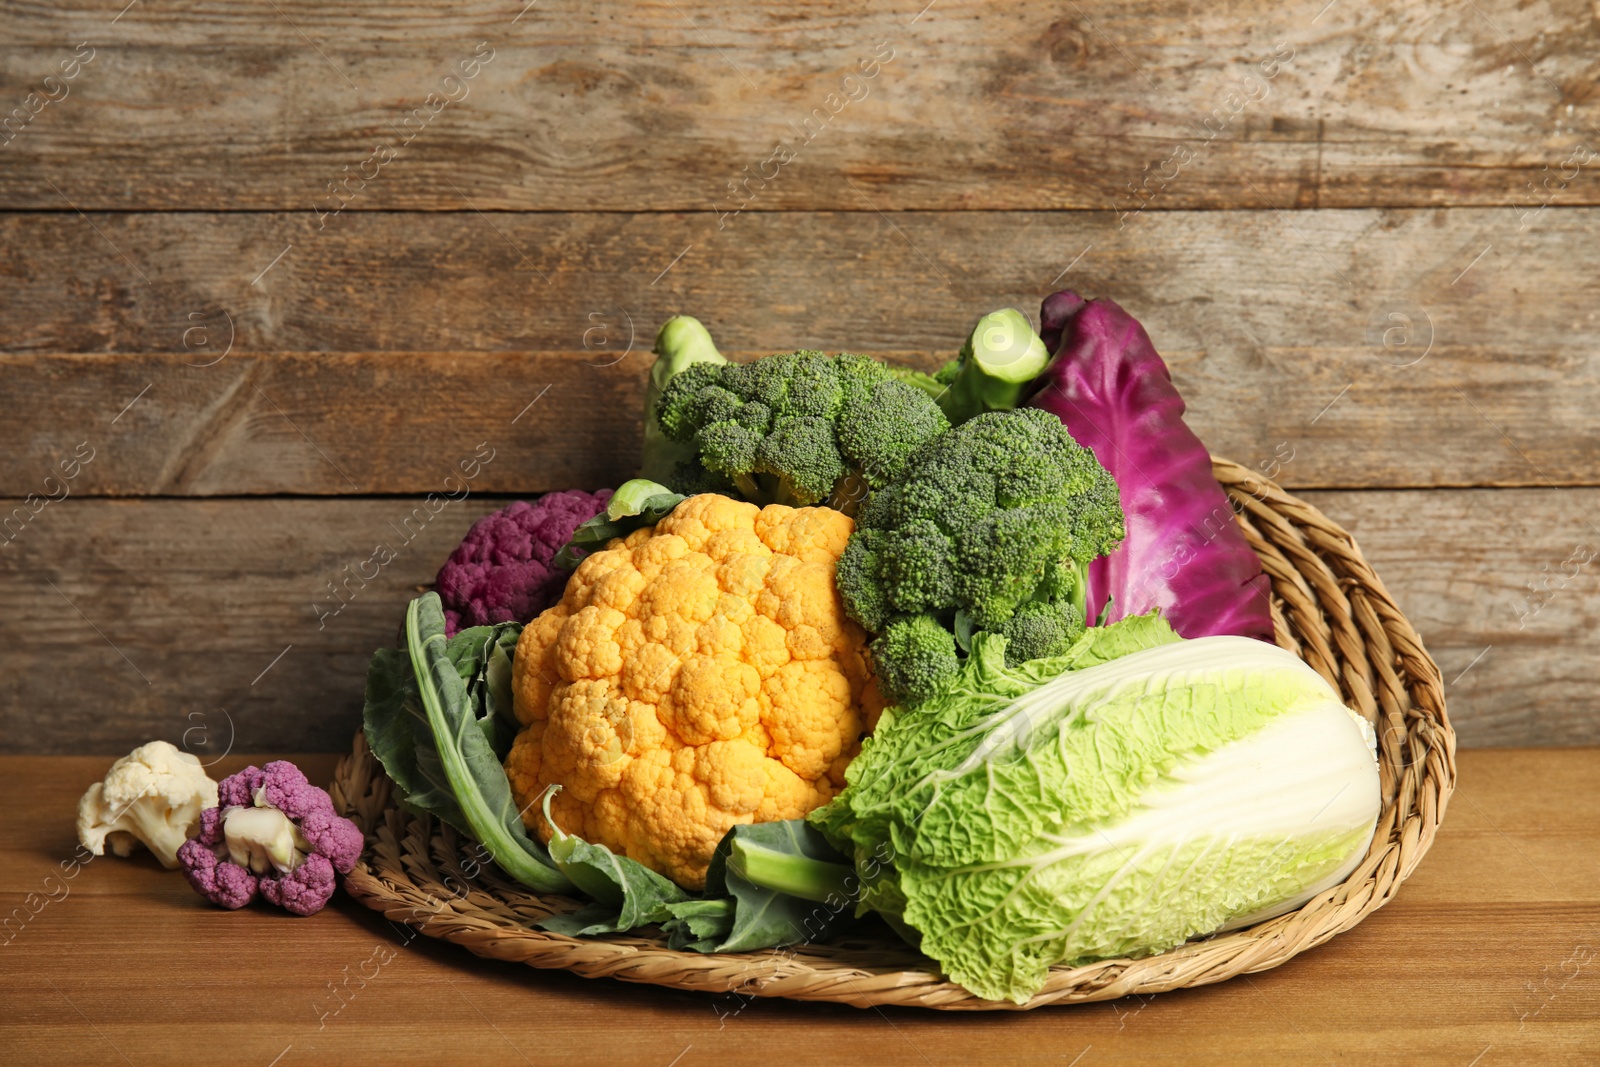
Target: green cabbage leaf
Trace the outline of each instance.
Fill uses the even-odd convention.
[[[912,710],[891,713],[847,770],[848,788],[810,819],[857,864],[861,911],[877,911],[964,987],[985,998],[1023,1003],[1043,985],[1051,965],[1159,952],[1191,939],[1286,911],[1343,880],[1366,853],[1381,805],[1371,729],[1321,676],[1291,653],[1257,640],[1226,635],[1182,642],[1153,614],[1090,630],[1064,656],[1006,668],[1003,638],[981,633],[957,683]]]

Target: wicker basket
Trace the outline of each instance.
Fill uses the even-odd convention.
[[[1309,505],[1228,460],[1214,459],[1215,473],[1234,503],[1244,534],[1261,559],[1273,585],[1272,610],[1279,644],[1295,652],[1341,690],[1347,702],[1374,723],[1378,734],[1383,808],[1369,853],[1347,880],[1289,914],[1149,957],[1052,968],[1044,987],[1021,1008],[1159,992],[1269,969],[1355,925],[1391,898],[1425,853],[1437,830],[1455,780],[1454,735],[1446,716],[1439,670],[1347,532]],[[982,1000],[942,977],[930,961],[896,940],[863,936],[758,953],[709,955],[671,951],[659,935],[574,938],[532,929],[531,923],[577,904],[561,896],[541,896],[505,879],[490,864],[474,865],[465,842],[447,825],[403,813],[390,802],[390,784],[358,733],[351,755],[341,761],[330,790],[338,807],[362,827],[370,842],[362,862],[346,880],[346,889],[364,904],[429,936],[456,942],[480,956],[608,978],[728,995],[730,1010],[754,996],[841,1002],[862,1007],[891,1004],[962,1010],[1015,1009],[1017,1005]]]

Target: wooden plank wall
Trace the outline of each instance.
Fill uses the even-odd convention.
[[[617,483],[637,463],[637,410],[654,326],[679,310],[703,317],[728,352],[849,347],[928,367],[951,355],[977,314],[1069,286],[1119,300],[1148,326],[1213,451],[1268,470],[1353,530],[1439,661],[1463,745],[1599,744],[1600,404],[1600,148],[1590,8],[1575,2],[1223,4],[1123,3],[593,4],[246,3],[8,6],[0,16],[0,514],[0,750],[114,752],[151,736],[240,749],[338,749],[356,725],[365,656],[393,637],[400,609],[474,518],[522,494]],[[493,450],[468,498],[407,526],[420,500],[475,449]],[[328,586],[404,528],[396,559],[335,615]]]

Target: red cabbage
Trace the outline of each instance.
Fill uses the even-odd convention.
[[[1270,641],[1274,634],[1269,605],[1270,582],[1234,520],[1233,508],[1213,475],[1208,451],[1181,419],[1185,406],[1143,327],[1117,304],[1107,299],[1086,300],[1073,291],[1060,291],[1043,300],[1040,335],[1053,356],[1028,404],[1057,414],[1077,442],[1090,448],[1118,483],[1128,533],[1120,548],[1090,564],[1087,617],[1094,620],[1110,598],[1105,623],[1158,609],[1183,638],[1235,634]]]

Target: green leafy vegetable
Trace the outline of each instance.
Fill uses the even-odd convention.
[[[831,847],[821,834],[802,819],[734,826],[723,838],[709,865],[704,899],[668,906],[675,918],[663,927],[676,947],[705,952],[733,952],[791,945],[820,939],[851,918],[856,893],[855,874],[847,858]]]
[[[862,885],[861,908],[881,913],[956,981],[982,997],[1023,1002],[1040,987],[1051,964],[1157,952],[1228,925],[1242,925],[1292,908],[1346,877],[1367,849],[1380,806],[1372,732],[1321,676],[1291,653],[1253,639],[1220,636],[1182,642],[1153,614],[1084,633],[1064,657],[1007,667],[1004,637],[980,632],[956,682],[913,710],[889,712],[847,771],[848,789],[809,817],[837,846],[853,853]]]
[[[364,723],[369,746],[401,793],[400,801],[411,810],[432,814],[477,840],[508,875],[533,889],[554,892],[571,891],[572,883],[557,869],[542,846],[527,835],[496,748],[508,734],[507,709],[497,667],[491,681],[490,664],[515,646],[514,624],[471,628],[447,640],[440,598],[431,591],[412,601],[407,610],[405,650],[378,650],[369,667]]]
[[[501,623],[468,628],[447,639],[445,655],[455,666],[467,691],[467,700],[473,716],[497,759],[503,760],[520,728],[513,711],[511,687],[511,659],[523,626],[519,623]]]
[[[648,479],[641,478],[627,481],[614,493],[605,511],[577,527],[570,541],[554,557],[555,565],[573,571],[585,556],[604,547],[612,539],[626,536],[636,529],[653,526],[673,511],[686,497]]]
[[[448,788],[438,789],[418,772],[416,753],[416,731],[418,724],[414,709],[420,709],[420,701],[409,657],[404,649],[384,649],[376,650],[369,664],[364,707],[364,730],[368,746],[394,785],[395,798],[403,809],[419,815],[431,814],[458,829],[467,826],[466,821]]]
[[[736,902],[732,898],[725,897],[714,899],[695,899],[672,905],[669,909],[675,917],[662,925],[669,938],[669,948],[678,951],[716,952],[729,937],[733,929],[737,908]]]
[[[539,928],[575,937],[624,931],[672,918],[669,905],[689,900],[687,893],[670,880],[631,859],[617,856],[605,846],[591,843],[562,831],[551,814],[550,803],[559,786],[546,790],[543,800],[544,815],[553,831],[548,851],[555,865],[594,903],[572,914],[555,915],[537,924]]]
[[[556,864],[592,903],[573,913],[553,916],[536,924],[542,929],[574,936],[616,933],[659,922],[673,949],[706,952],[746,951],[794,944],[824,937],[840,924],[851,920],[856,893],[855,872],[848,859],[831,847],[821,833],[801,819],[736,826],[724,836],[710,862],[703,894],[690,895],[665,877],[628,858],[560,830],[550,814],[551,789],[544,797],[545,814],[553,829],[549,853]]]

